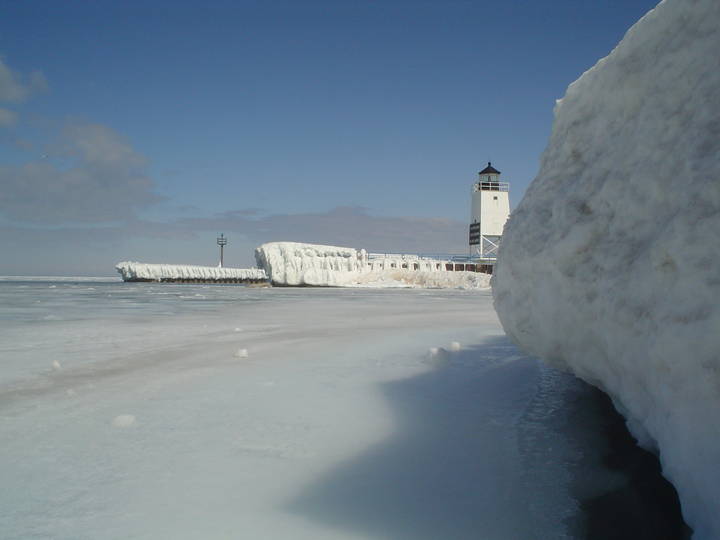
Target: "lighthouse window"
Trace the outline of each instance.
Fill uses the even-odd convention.
[[[495,196],[494,195],[493,200],[498,200],[498,198],[499,197]]]

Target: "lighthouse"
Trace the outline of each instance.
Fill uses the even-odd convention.
[[[489,161],[487,167],[478,173],[478,180],[472,186],[471,220],[469,228],[469,244],[471,257],[480,259],[487,264],[494,264],[502,235],[503,229],[510,213],[509,200],[509,183],[500,181],[500,173]]]

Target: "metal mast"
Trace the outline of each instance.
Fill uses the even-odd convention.
[[[227,245],[227,238],[225,238],[223,233],[221,233],[221,234],[217,239],[217,245],[220,246],[220,262],[219,267],[223,267],[224,246]]]

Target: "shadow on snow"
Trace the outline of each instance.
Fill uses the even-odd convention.
[[[568,374],[558,372],[522,354],[505,338],[496,338],[458,352],[442,351],[430,360],[435,368],[422,375],[385,384],[382,390],[396,417],[394,436],[331,470],[287,504],[287,510],[337,528],[373,537],[399,540],[446,539],[625,538],[653,540],[683,538],[686,533],[673,487],[660,476],[657,459],[637,447],[606,395]]]

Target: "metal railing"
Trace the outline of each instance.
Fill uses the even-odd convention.
[[[490,261],[494,261],[496,257],[481,257],[477,255],[444,254],[440,253],[426,254],[410,254],[388,253],[368,253],[368,261],[383,259],[396,259],[408,261],[415,261],[419,260],[432,261],[442,261],[463,263],[467,262]]]
[[[505,192],[509,191],[509,183],[505,182],[477,182],[474,186],[474,191],[496,191]]]

